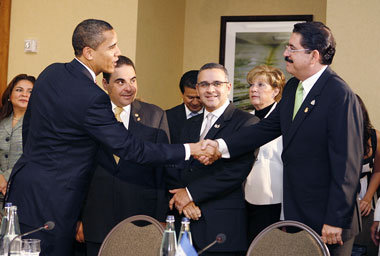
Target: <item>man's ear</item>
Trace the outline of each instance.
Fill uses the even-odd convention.
[[[320,63],[320,57],[321,57],[319,52],[318,50],[314,50],[310,53],[311,55],[311,63],[313,64]]]
[[[83,48],[82,52],[82,56],[86,58],[88,60],[92,60],[93,58],[93,49],[87,46]]]
[[[109,86],[109,85],[104,77],[102,80],[102,84],[105,90],[108,92]]]

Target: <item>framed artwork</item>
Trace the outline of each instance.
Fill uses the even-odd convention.
[[[238,108],[246,110],[252,110],[253,108],[249,100],[248,90],[249,86],[246,80],[246,75],[253,67],[263,64],[269,65],[280,68],[284,73],[287,80],[292,76],[286,72],[286,65],[282,54],[292,32],[294,24],[301,22],[313,21],[313,15],[286,15],[284,16],[221,16],[220,58],[219,62],[226,67],[229,73],[229,77],[233,86],[230,98]]]

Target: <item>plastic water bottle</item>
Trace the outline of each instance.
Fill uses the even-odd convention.
[[[191,245],[193,244],[192,241],[192,236],[190,230],[190,221],[187,217],[183,217],[181,223],[181,227],[179,236],[178,240],[178,244],[180,244],[180,242],[185,231],[188,233],[188,237]]]
[[[6,228],[5,234],[3,238],[3,241],[4,255],[8,255],[9,246],[11,247],[10,250],[10,255],[20,255],[21,253],[21,238],[16,239],[11,245],[11,243],[14,238],[18,235],[20,234],[20,230],[17,212],[17,206],[11,206],[9,211],[9,215],[8,224]]]
[[[168,215],[166,219],[166,228],[163,237],[160,249],[160,256],[175,256],[176,251],[177,249],[177,245],[175,229],[174,224],[175,220],[173,215]]]
[[[2,218],[0,230],[0,255],[7,255],[8,245],[5,241],[4,239],[9,222],[10,216],[11,211],[10,210],[12,203],[6,203],[4,209],[4,215]]]

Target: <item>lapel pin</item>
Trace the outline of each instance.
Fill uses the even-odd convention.
[[[140,115],[137,113],[135,113],[135,117],[138,117]]]
[[[218,129],[219,127],[220,129],[220,124],[215,124],[214,127]]]
[[[312,100],[310,104],[313,105],[315,105],[315,100]]]
[[[309,109],[308,108],[307,106],[304,111],[306,113],[307,113]]]
[[[139,117],[138,116],[137,121],[140,121],[142,119]]]

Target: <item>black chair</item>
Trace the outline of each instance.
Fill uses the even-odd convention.
[[[128,218],[116,225],[108,234],[103,242],[99,251],[98,256],[118,256],[122,255],[129,256],[127,255],[140,256],[158,256],[164,229],[160,223],[152,217],[144,215],[137,215]],[[147,225],[140,225],[142,224],[149,224]]]
[[[330,256],[329,250],[317,233],[305,224],[295,221],[280,221],[269,226],[261,232],[258,235],[252,242],[247,252],[247,256],[297,256],[301,255]],[[297,228],[298,232],[292,233],[288,233],[282,229],[287,227],[291,229]]]

